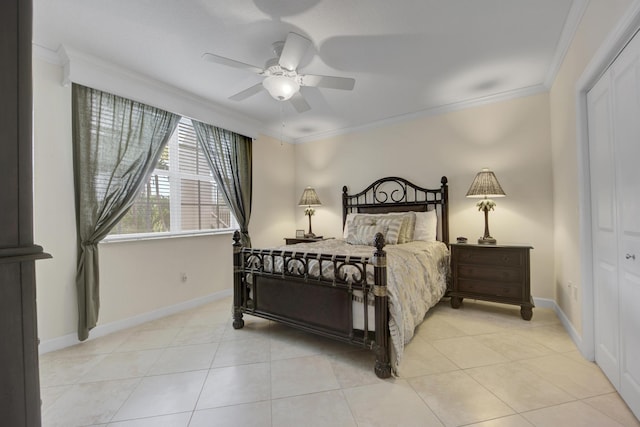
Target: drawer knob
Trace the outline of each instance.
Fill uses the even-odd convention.
[[[625,257],[626,260],[631,259],[635,260],[636,257],[635,254],[631,254],[627,253]]]

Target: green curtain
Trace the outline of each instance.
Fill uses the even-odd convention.
[[[99,285],[98,244],[127,212],[144,184],[149,178],[166,144],[178,123],[180,116],[149,106],[74,83],[72,88],[73,154],[78,255],[76,283],[78,308],[78,339],[83,340],[88,338],[89,332],[97,323],[99,308]]]
[[[248,230],[251,211],[252,191],[252,139],[218,127],[192,120],[198,142],[202,147],[217,184],[222,191],[223,197],[240,225],[241,243],[246,247],[251,247],[251,241]]]

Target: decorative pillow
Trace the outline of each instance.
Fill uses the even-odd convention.
[[[404,219],[403,222],[398,240],[398,244],[411,242],[415,239],[413,237],[415,228],[416,218],[415,212],[408,212],[402,214]],[[396,214],[389,214],[392,215],[398,215]]]
[[[348,213],[345,222],[343,233],[343,238],[347,239],[349,235],[349,230],[352,225],[354,220],[356,217],[361,218],[366,217],[370,218],[387,217],[395,216],[404,218],[400,229],[397,244],[411,242],[413,239],[416,217],[414,212],[391,212],[393,213],[381,214],[372,214]]]
[[[397,244],[401,228],[404,221],[404,217],[396,215],[375,215],[371,216],[367,215],[357,215],[352,222],[353,225],[375,225],[386,226],[388,230],[384,234],[386,244]]]
[[[343,239],[347,239],[349,235],[349,230],[356,215],[361,215],[363,214],[352,213],[348,213],[345,222],[343,232]]]
[[[378,233],[387,234],[388,227],[383,225],[367,224],[352,224],[349,230],[349,235],[346,240],[348,244],[374,246],[375,235]]]
[[[433,241],[437,240],[437,225],[438,223],[437,214],[435,210],[424,212],[416,212],[416,220],[413,238],[413,240],[426,241]]]

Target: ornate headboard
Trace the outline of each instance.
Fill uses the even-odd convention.
[[[438,218],[438,234],[437,239],[449,244],[448,202],[448,180],[445,175],[441,179],[441,186],[437,189],[427,189],[416,185],[403,178],[395,177],[388,177],[379,179],[357,194],[348,194],[347,186],[343,186],[343,228],[348,213],[381,213],[415,211],[420,212],[435,210]]]

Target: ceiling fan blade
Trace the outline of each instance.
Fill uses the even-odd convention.
[[[289,100],[292,104],[298,113],[302,113],[311,109],[310,105],[307,102],[303,96],[300,92],[298,92],[292,96]]]
[[[241,101],[245,99],[258,93],[263,90],[263,86],[262,83],[257,83],[257,84],[237,93],[229,98],[231,100],[237,101]]]
[[[344,90],[353,90],[355,83],[355,79],[342,77],[332,76],[312,75],[306,74],[308,75],[300,75],[301,79],[301,86],[311,86],[316,87],[337,89]]]
[[[207,61],[227,66],[235,68],[242,69],[253,72],[259,74],[263,72],[263,69],[255,66],[238,61],[232,59],[209,53],[204,53],[202,56],[203,59]]]
[[[296,33],[290,32],[287,36],[279,60],[279,64],[284,68],[291,71],[296,70],[302,58],[311,44],[311,41],[304,37]]]

